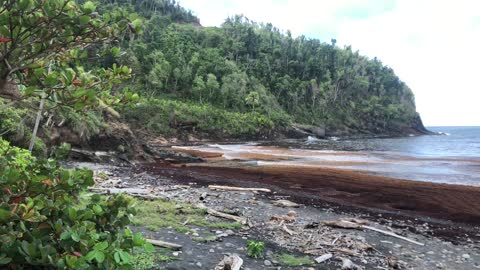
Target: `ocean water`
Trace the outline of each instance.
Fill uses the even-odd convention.
[[[402,179],[465,185],[480,186],[480,127],[428,127],[432,131],[444,133],[448,135],[430,135],[395,138],[347,139],[332,138],[326,139],[309,138],[305,140],[288,140],[259,143],[255,142],[242,144],[219,144],[190,147],[184,147],[204,151],[222,153],[225,160],[237,160],[251,166],[301,166],[306,169],[314,167],[337,168],[359,171],[370,174],[387,176]]]
[[[447,135],[435,135],[415,136],[392,138],[349,139],[343,139],[331,138],[327,140],[312,138],[305,140],[287,140],[280,142],[266,143],[272,146],[276,144],[283,147],[322,150],[357,151],[364,151],[387,152],[402,154],[406,154],[419,157],[439,157],[480,158],[480,127],[428,127],[429,131],[440,132]]]

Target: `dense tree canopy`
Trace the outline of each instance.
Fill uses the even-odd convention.
[[[143,35],[135,40],[126,40],[122,43],[127,53],[114,59],[121,64],[131,64],[135,77],[129,86],[151,97],[169,98],[192,101],[232,111],[245,112],[255,110],[265,115],[278,114],[289,115],[297,122],[319,125],[325,125],[331,129],[344,129],[356,132],[392,130],[407,126],[417,117],[412,91],[395,74],[392,69],[384,65],[376,58],[370,59],[354,51],[350,47],[338,48],[334,39],[327,43],[301,36],[294,38],[288,31],[284,33],[270,24],[258,24],[242,16],[229,17],[221,27],[200,27],[198,20],[174,1],[166,0],[146,0],[142,1],[116,1],[115,5],[128,6],[140,15],[144,21]]]

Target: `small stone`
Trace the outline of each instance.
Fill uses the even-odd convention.
[[[216,251],[214,249],[210,249],[209,251],[210,253],[214,253]]]
[[[333,257],[333,255],[329,253],[327,254],[325,254],[314,259],[317,263],[321,263],[327,260],[328,260]]]
[[[179,256],[179,252],[173,252],[172,254],[173,256],[178,257]]]
[[[235,246],[231,243],[225,243],[225,247],[230,248]]]
[[[268,260],[264,260],[264,265],[267,266],[272,266],[272,262]]]
[[[223,231],[219,231],[219,230],[214,233],[218,234],[223,234]]]
[[[469,260],[471,258],[469,254],[463,254],[462,257],[464,260]]]
[[[202,264],[199,262],[196,263],[196,264],[198,267],[202,267]]]
[[[432,251],[428,251],[427,254],[431,255],[436,254]]]
[[[344,258],[342,258],[342,264],[341,269],[344,270],[355,270],[360,268],[351,261],[351,260]]]
[[[232,235],[236,233],[232,230],[226,230],[225,233],[229,235]]]

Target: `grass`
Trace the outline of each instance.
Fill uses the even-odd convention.
[[[293,267],[298,266],[312,265],[313,261],[307,256],[296,256],[289,254],[278,254],[280,255],[276,255],[276,259],[278,260],[281,265]]]
[[[238,229],[242,227],[241,223],[221,222],[210,222],[204,218],[207,214],[205,209],[196,208],[191,205],[172,201],[154,200],[156,201],[138,201],[135,207],[137,210],[137,214],[132,219],[132,223],[135,225],[146,226],[147,229],[153,231],[157,231],[161,228],[172,228],[176,231],[182,233],[192,232],[188,226],[195,226],[216,229]]]
[[[219,238],[218,236],[214,235],[205,235],[207,236],[199,237],[194,237],[193,240],[199,242],[203,243],[214,242],[218,240]]]
[[[131,265],[133,270],[147,270],[156,269],[155,267],[158,262],[169,262],[177,259],[176,258],[168,255],[166,255],[172,251],[170,249],[162,248],[157,248],[155,253],[151,253],[139,252],[136,250],[134,250],[134,254],[131,259],[132,261]]]

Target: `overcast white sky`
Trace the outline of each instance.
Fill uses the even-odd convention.
[[[369,57],[378,57],[385,64],[393,68],[399,77],[409,85],[415,93],[417,108],[427,126],[444,125],[473,125],[480,126],[480,1],[473,0],[307,0],[179,0],[181,5],[193,11],[200,19],[202,26],[220,26],[226,17],[240,13],[257,22],[270,22],[279,28],[285,30],[291,30],[294,36],[302,35],[328,42],[335,37],[339,46],[352,45],[352,48]]]

